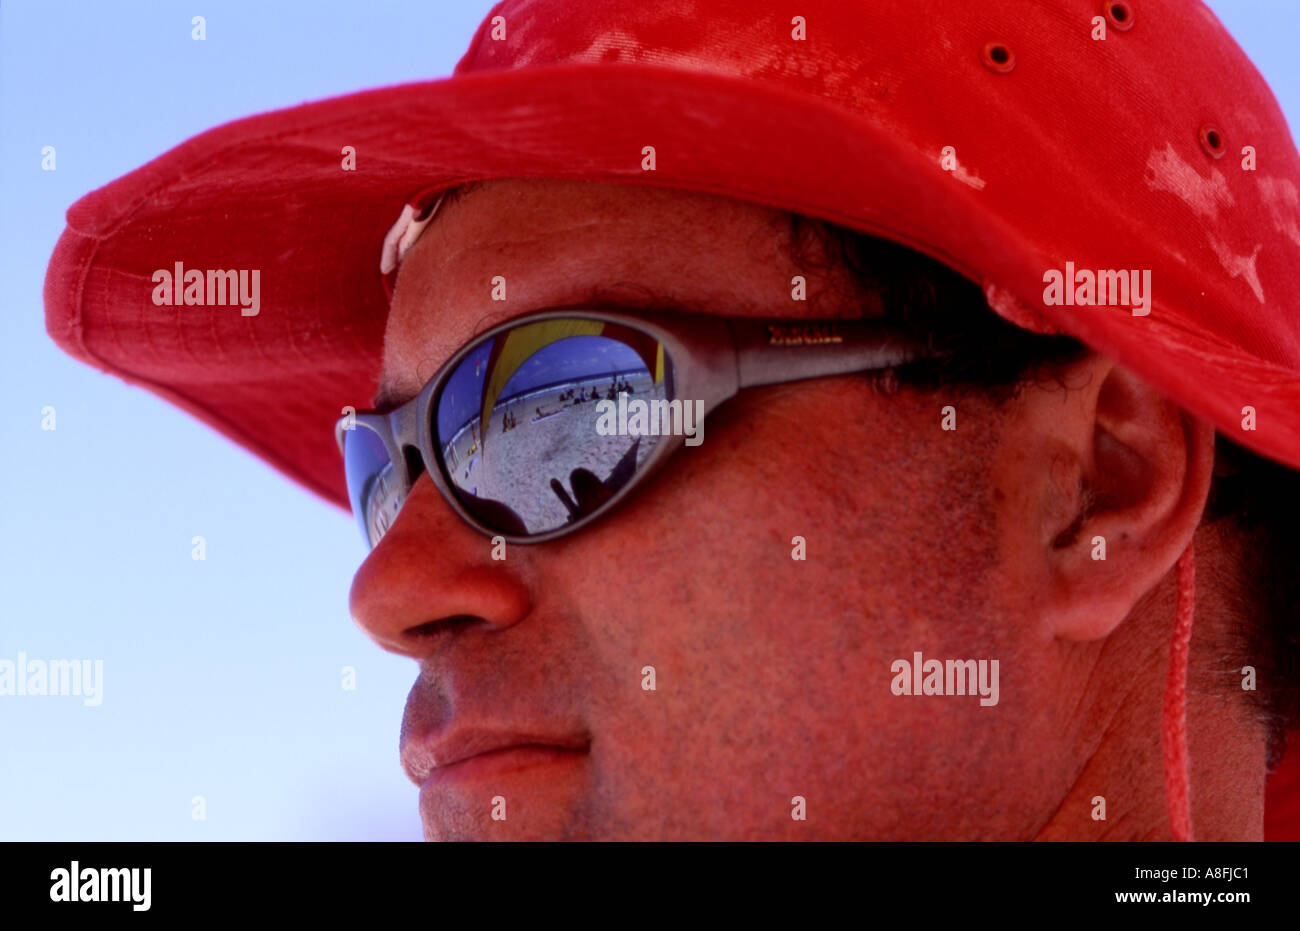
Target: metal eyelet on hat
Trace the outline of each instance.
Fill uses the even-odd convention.
[[[1222,133],[1217,126],[1208,123],[1201,126],[1198,134],[1200,143],[1204,151],[1213,158],[1218,159],[1226,153],[1226,143]]]
[[[1015,65],[1015,55],[1006,44],[1001,42],[990,42],[984,46],[981,57],[984,66],[995,73],[1006,73],[1012,71]]]
[[[1124,0],[1107,0],[1103,4],[1103,12],[1110,27],[1118,31],[1127,31],[1133,27],[1134,21],[1134,12],[1130,4]]]

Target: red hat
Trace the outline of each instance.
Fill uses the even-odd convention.
[[[66,352],[179,404],[321,496],[348,505],[332,425],[345,405],[365,404],[376,388],[388,301],[378,267],[384,236],[412,198],[471,180],[530,177],[599,180],[712,192],[823,218],[911,246],[983,285],[994,311],[1031,330],[1069,332],[1132,370],[1234,440],[1296,468],[1300,457],[1300,159],[1268,86],[1209,9],[1189,0],[981,0],[803,0],[794,6],[743,0],[506,0],[492,9],[451,78],[354,94],[236,121],[204,133],[72,205],[46,277],[47,330]],[[184,271],[221,270],[260,274],[260,302],[211,304],[202,284],[184,305]]]

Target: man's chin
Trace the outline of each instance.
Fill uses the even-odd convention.
[[[422,785],[418,802],[426,841],[555,840],[568,837],[581,798],[589,788],[590,756],[585,752],[520,749],[465,761],[433,775]]]

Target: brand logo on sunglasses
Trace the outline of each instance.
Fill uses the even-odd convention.
[[[817,323],[791,325],[785,324],[768,324],[769,345],[780,345],[784,346],[841,343],[843,339],[833,324]]]

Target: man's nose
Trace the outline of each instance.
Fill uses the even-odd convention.
[[[441,625],[469,619],[483,621],[503,630],[526,618],[533,605],[529,590],[509,560],[494,560],[492,540],[469,527],[446,504],[426,474],[418,478],[395,521],[355,574],[349,595],[350,611],[357,624],[383,649],[417,658],[430,647],[427,634]]]

